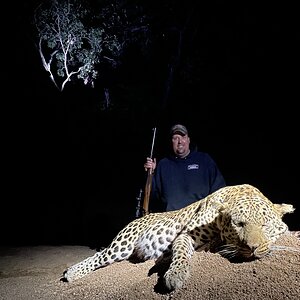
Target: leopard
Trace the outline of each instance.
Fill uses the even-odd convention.
[[[280,236],[289,231],[288,225],[283,221],[283,216],[288,213],[292,213],[295,209],[292,204],[281,203],[281,204],[271,202],[258,188],[250,184],[241,184],[222,187],[206,197],[178,210],[150,213],[130,221],[115,237],[107,247],[97,250],[95,254],[69,267],[63,272],[62,279],[67,282],[73,282],[100,268],[125,260],[134,261],[133,257],[142,263],[148,260],[154,260],[155,265],[168,261],[167,268],[162,277],[162,283],[168,292],[182,288],[190,276],[191,258],[196,251],[209,251],[217,246],[217,253],[225,257],[239,257],[246,260],[254,260],[261,259],[272,252],[272,246]]]

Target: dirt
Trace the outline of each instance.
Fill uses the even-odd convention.
[[[148,274],[154,264],[153,260],[136,264],[124,261],[97,270],[83,278],[71,283],[63,282],[61,278],[64,270],[71,265],[95,253],[95,250],[85,246],[43,246],[8,248],[0,248],[0,300],[18,300],[45,299],[49,300],[64,299],[72,300],[121,299],[192,299],[211,300],[220,299],[224,300],[259,299],[279,299],[300,300],[300,246],[299,231],[286,233],[275,244],[291,247],[287,250],[277,250],[262,259],[249,262],[232,263],[218,254],[207,252],[196,252],[191,259],[191,275],[182,288],[168,293],[161,288],[158,273]]]

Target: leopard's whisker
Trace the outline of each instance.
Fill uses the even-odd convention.
[[[281,245],[273,245],[270,247],[271,251],[287,251],[296,252],[300,252],[300,248],[293,247]]]
[[[238,254],[238,250],[235,245],[228,244],[224,245],[223,245],[219,247],[221,249],[216,252],[223,256],[228,258],[232,258],[236,256]]]

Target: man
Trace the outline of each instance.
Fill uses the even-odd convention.
[[[151,193],[150,209],[152,212],[159,211],[170,211],[179,209],[203,198],[222,187],[226,186],[225,181],[215,162],[209,154],[190,149],[190,139],[187,128],[183,125],[177,124],[171,128],[171,140],[173,153],[168,157],[163,158],[156,165],[156,159],[152,159],[148,157],[144,166],[145,170],[151,169],[154,172],[153,177]]]

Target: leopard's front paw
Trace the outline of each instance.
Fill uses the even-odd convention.
[[[173,290],[181,288],[189,276],[190,274],[189,269],[189,265],[186,263],[175,267],[173,266],[165,273],[164,278],[164,283],[168,290]]]

